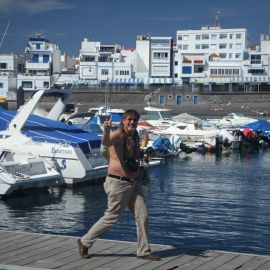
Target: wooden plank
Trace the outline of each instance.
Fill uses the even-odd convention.
[[[127,258],[124,260],[119,259],[121,260],[114,262],[116,263],[112,265],[114,269],[124,269],[128,270],[136,268],[136,269],[140,267],[144,267],[152,261],[140,259],[139,260],[136,256],[136,250],[134,253],[134,256]],[[163,251],[169,248],[168,246],[155,245],[151,245],[151,250],[158,255],[158,252]]]
[[[51,244],[47,242],[44,246],[29,253],[26,252],[16,256],[15,260],[14,258],[14,263],[16,263],[16,265],[24,265],[29,264],[38,260],[39,260],[47,258],[51,254],[55,254],[57,251],[60,252],[59,249],[62,248],[68,248],[70,245],[72,240],[70,239],[56,239],[58,240]]]
[[[219,266],[218,270],[225,270],[238,269],[249,262],[255,257],[249,254],[240,254],[233,259],[220,266]]]
[[[42,237],[36,238],[30,241],[28,241],[23,245],[19,245],[19,248],[14,249],[6,254],[5,253],[5,257],[3,261],[6,263],[11,263],[19,256],[17,255],[32,256],[33,251],[34,252],[39,252],[40,248],[45,245],[49,245],[55,243],[56,241],[56,239],[46,235]]]
[[[5,249],[10,246],[14,245],[15,240],[16,241],[20,241],[20,242],[24,240],[22,238],[28,239],[31,236],[24,234],[20,233],[18,234],[12,234],[7,236],[7,237],[0,239],[0,251],[1,253],[1,249]],[[32,235],[31,238],[33,237]]]
[[[220,256],[220,254],[214,251],[197,251],[191,250],[180,256],[178,256],[172,260],[171,260],[167,262],[161,266],[154,269],[162,270],[160,269],[194,269],[211,260],[219,256]]]
[[[42,234],[15,232],[6,232],[0,230],[0,269],[11,270],[22,270],[47,269],[68,270],[72,269],[77,270],[89,270],[93,269],[98,270],[155,270],[174,269],[189,270],[193,269],[200,270],[230,270],[234,269],[241,270],[270,270],[270,256],[262,256],[251,254],[242,254],[230,252],[214,251],[205,251],[183,250],[166,245],[151,245],[152,249],[157,255],[161,256],[162,261],[149,261],[136,258],[137,243],[131,242],[104,240],[98,240],[95,244],[89,251],[92,257],[87,260],[80,257],[78,252],[77,237],[73,237],[57,235]]]
[[[238,256],[236,253],[225,253],[217,252],[218,256],[214,258],[213,259],[208,261],[197,268],[195,269],[198,270],[212,270],[216,269],[220,266],[224,264],[229,261],[230,261]]]
[[[78,263],[77,265],[73,264],[73,268],[68,268],[71,269],[78,269],[82,270],[87,269],[87,270],[99,268],[97,267],[106,268],[108,267],[107,263],[110,263],[109,264],[118,259],[120,255],[127,257],[131,256],[135,256],[134,253],[136,250],[136,246],[133,242],[133,244],[114,242],[114,245],[109,248],[103,250],[103,251],[93,254],[91,258],[87,261],[89,262],[79,265]],[[62,267],[59,269],[64,270],[65,268],[66,267]]]
[[[258,268],[256,269],[261,270],[269,270],[270,268],[270,261],[269,261],[265,263]]]
[[[29,264],[29,266],[34,267],[46,267],[49,269],[57,269],[64,265],[66,265],[79,260],[82,264],[87,263],[86,260],[81,258],[79,254],[77,244],[77,240],[75,240],[70,247],[70,249],[55,256],[48,257],[46,261],[45,262],[41,261],[37,261],[34,263]],[[116,244],[113,242],[103,242],[98,245],[94,245],[98,252],[100,249],[101,251],[111,246],[113,246]],[[91,250],[95,250],[94,248]]]
[[[264,265],[268,262],[269,262],[270,257],[268,256],[254,256],[254,258],[241,266],[238,270],[253,270],[258,269]],[[270,268],[266,269],[269,270]]]
[[[36,243],[40,242],[40,241],[42,238],[42,236],[33,234],[34,235],[25,235],[25,237],[21,238],[16,242],[15,242],[10,246],[6,248],[1,250],[0,255],[0,260],[9,258],[10,257],[14,256],[15,253],[16,255],[18,251],[19,253],[21,249],[27,247],[27,246],[31,246]],[[47,238],[47,236],[43,236],[43,238]]]

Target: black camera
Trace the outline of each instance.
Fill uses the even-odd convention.
[[[125,160],[125,165],[126,169],[130,172],[133,172],[138,171],[139,167],[139,162],[134,159],[135,158],[129,158]]]

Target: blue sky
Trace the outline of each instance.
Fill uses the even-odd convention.
[[[82,41],[84,37],[106,44],[119,44],[127,48],[135,48],[136,35],[148,34],[155,36],[171,36],[175,39],[177,30],[199,29],[205,25],[214,25],[216,11],[221,11],[220,21],[222,28],[247,28],[249,35],[250,44],[259,43],[260,33],[269,33],[270,13],[270,0],[264,0],[141,0],[71,0],[0,0],[0,44],[9,20],[10,24],[0,49],[0,53],[23,53],[29,38],[38,33],[42,34],[53,43],[57,44],[60,50],[70,55],[78,56]]]

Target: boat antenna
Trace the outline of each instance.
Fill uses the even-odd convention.
[[[1,47],[3,42],[8,29],[10,24],[10,19],[7,25],[4,33],[0,44],[0,49]]]

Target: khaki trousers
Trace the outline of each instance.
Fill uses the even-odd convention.
[[[141,185],[138,180],[130,181],[126,181],[120,180],[107,176],[104,185],[105,192],[107,193],[108,199],[108,205],[103,217],[99,219],[81,239],[82,244],[87,247],[91,247],[100,235],[109,229],[118,222],[124,210],[128,207],[133,214],[135,218],[137,230],[137,239],[138,243],[137,256],[142,256],[151,253],[148,236],[148,216],[147,207],[145,202]]]

